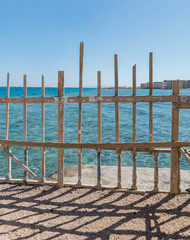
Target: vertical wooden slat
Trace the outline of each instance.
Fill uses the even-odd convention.
[[[45,140],[45,105],[42,101],[41,106],[41,142],[44,142]],[[41,149],[42,157],[42,168],[41,168],[42,182],[46,181],[45,180],[45,148],[43,148]],[[45,92],[44,81],[44,77],[42,74],[41,79],[41,93],[42,97],[45,97]]]
[[[23,108],[23,140],[26,141],[27,141],[27,105],[24,101]],[[24,94],[24,98],[27,97],[27,75],[24,75],[23,78]],[[24,159],[25,157],[24,162],[25,166],[28,167],[28,147],[24,147]],[[28,178],[28,172],[26,171],[24,171],[24,182],[27,182]]]
[[[101,149],[98,149],[97,154],[98,163],[97,172],[97,187],[101,187]],[[101,102],[98,102],[98,143],[101,143]],[[101,71],[98,71],[97,79],[98,91],[98,95],[100,98],[101,94]]]
[[[45,105],[43,101],[41,104],[41,141],[44,142],[45,138]],[[45,90],[44,81],[44,77],[42,74],[41,79],[41,93],[42,97],[45,97]]]
[[[98,102],[98,143],[101,143],[101,102]],[[98,81],[97,79],[98,83],[98,95],[100,98],[101,94],[101,71],[98,71]]]
[[[63,143],[64,141],[64,103],[58,103],[58,142]],[[58,177],[57,182],[58,180],[58,186],[63,186],[64,182],[64,149],[58,149]],[[64,96],[64,71],[59,71],[58,74],[58,96],[60,97]]]
[[[151,51],[149,54],[149,95],[152,96],[153,92],[153,54]]]
[[[172,147],[171,150],[171,167],[170,186],[170,193],[173,194],[178,194],[180,191],[180,176],[179,155],[179,149],[174,147]],[[171,141],[174,142],[178,141],[179,139],[179,108],[177,104],[176,103],[172,103],[172,132]],[[173,81],[173,95],[179,95],[180,88],[179,81],[178,79],[177,81]]]
[[[153,92],[153,54],[151,51],[149,54],[149,95],[152,96]],[[153,104],[151,101],[149,104],[149,142],[152,142],[153,140]],[[151,154],[153,153],[152,149],[150,149],[149,152]]]
[[[133,142],[136,142],[136,102],[134,102],[133,105]],[[136,65],[134,65],[133,68],[133,96],[136,96]]]
[[[115,96],[118,96],[118,90],[119,92],[118,87],[118,56],[116,53],[114,56],[114,67],[115,81]]]
[[[117,102],[115,104],[115,138],[117,144],[119,141],[119,106]],[[118,57],[116,53],[114,56],[114,68],[115,72],[114,70],[115,74],[115,96],[118,96]]]
[[[82,95],[83,85],[83,62],[84,48],[84,44],[82,41],[80,44],[80,50],[79,67],[79,97],[83,96]],[[82,137],[82,103],[79,103],[78,121],[78,143],[81,143]],[[78,149],[78,185],[81,185],[81,181],[82,175],[81,176],[82,160],[82,149]]]
[[[27,105],[25,102],[23,106],[24,107],[23,111],[24,111],[23,127],[23,140],[26,141],[27,139]],[[25,74],[23,79],[24,93],[24,97],[27,97],[27,77]]]
[[[136,164],[136,148],[133,148],[131,153],[132,153],[133,162],[133,166],[132,179],[132,185],[131,189],[134,190],[138,189],[137,188],[137,183],[136,185],[137,181],[137,177]]]
[[[6,103],[6,128],[5,135],[5,139],[8,140],[9,128],[9,103]],[[10,96],[10,73],[7,73],[7,98],[11,97]]]
[[[121,150],[119,149],[117,150],[118,158],[118,180],[117,187],[120,188],[121,188]]]
[[[9,103],[6,103],[6,126],[5,135],[5,139],[8,140],[9,130]],[[9,155],[7,158],[7,181],[10,181],[11,177],[11,158]],[[7,73],[7,98],[11,97],[10,96],[10,73]],[[7,147],[9,151],[10,152],[11,152],[11,148],[12,147],[8,146]]]
[[[157,192],[159,191],[158,184],[159,181],[158,176],[158,158],[159,152],[154,152],[154,191]]]
[[[178,158],[178,192],[181,193],[180,180],[181,182],[180,168],[180,159],[181,161],[180,157],[181,159],[181,154],[179,150],[179,147],[178,149],[178,155],[179,153]]]
[[[137,179],[136,166],[136,150],[134,147],[132,150],[133,165],[132,180],[132,189],[135,190],[137,189],[136,183]],[[136,102],[134,102],[133,105],[133,142],[136,142]],[[136,65],[134,65],[133,68],[132,76],[133,82],[133,96],[136,96]]]
[[[119,141],[119,103],[115,103],[115,140],[117,144]],[[117,98],[119,90],[118,85],[118,56],[116,53],[114,56],[114,65],[115,81],[115,95]],[[121,152],[118,148],[117,150],[118,158],[118,180],[117,187],[120,188],[121,188]]]

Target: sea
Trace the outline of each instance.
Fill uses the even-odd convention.
[[[153,141],[171,141],[171,127],[172,103],[153,103]],[[97,143],[97,103],[84,103],[82,106],[82,142],[87,143]],[[78,103],[65,103],[64,125],[64,141],[73,143],[78,141]],[[41,141],[41,104],[27,104],[27,141]],[[115,142],[115,107],[114,103],[102,103],[102,112],[101,116],[102,124],[102,143]],[[119,128],[120,142],[132,142],[132,103],[119,103]],[[23,140],[23,104],[10,104],[9,118],[9,140]],[[58,142],[58,104],[45,104],[45,142]],[[149,138],[149,103],[137,103],[137,118],[136,122],[137,142],[148,142]],[[190,110],[186,109],[180,109],[179,141],[189,141],[190,131]],[[39,178],[41,175],[41,148],[29,148],[28,166]],[[57,171],[57,149],[47,147],[45,156],[46,166],[46,175],[47,179],[52,174]],[[101,154],[102,165],[107,166],[117,166],[117,155],[115,151],[109,150],[103,150]],[[148,153],[137,153],[137,167],[145,167],[154,168],[154,163],[153,156]],[[78,164],[77,149],[65,149],[64,154],[64,166],[74,165]],[[97,165],[97,154],[95,150],[84,150],[82,152],[82,164]],[[5,139],[6,104],[0,104],[0,139]],[[7,176],[7,155],[0,149],[0,177]],[[170,154],[164,153],[159,153],[159,168],[170,168]],[[23,178],[23,169],[16,163],[12,159],[12,177],[19,178]],[[127,151],[123,151],[121,161],[123,166],[132,166],[132,159],[131,152]],[[13,147],[12,152],[20,161],[24,163],[24,152],[23,147]],[[27,96],[32,96],[34,97],[41,96],[41,87],[27,87]],[[23,97],[23,87],[10,87],[10,97]],[[65,96],[79,96],[79,88],[65,88]],[[83,96],[97,96],[97,88],[83,88]],[[58,92],[57,88],[47,88],[45,90],[45,96],[57,96]],[[173,90],[154,90],[153,95],[171,95]],[[186,170],[190,170],[190,167],[185,160],[181,156],[180,168]],[[114,89],[102,89],[102,96],[109,96],[114,95]],[[119,95],[132,95],[132,89],[119,89]],[[137,89],[137,95],[149,95],[149,90]],[[6,87],[0,87],[0,97],[6,97]],[[190,95],[190,91],[181,90],[180,95]]]

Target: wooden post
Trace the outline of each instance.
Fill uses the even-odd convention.
[[[5,139],[8,140],[9,128],[9,103],[6,103],[6,126],[5,135]],[[7,73],[7,98],[11,97],[10,96],[10,73]]]
[[[149,95],[152,96],[153,92],[153,54],[151,51],[149,54]]]
[[[134,102],[133,105],[133,142],[136,142],[136,102]],[[133,96],[136,96],[136,63],[133,67]]]
[[[79,97],[82,97],[83,84],[82,79],[83,81],[83,62],[84,48],[84,44],[82,41],[80,44],[80,50],[79,67]],[[79,103],[78,123],[78,143],[81,143],[82,137],[82,103]],[[82,176],[81,177],[82,160],[82,149],[78,149],[78,183],[79,187],[81,184],[81,180]]]
[[[159,152],[154,152],[154,192],[158,192],[159,191],[158,184],[159,180],[158,179],[158,158]]]
[[[63,143],[64,141],[64,103],[58,103],[58,142]],[[64,182],[64,149],[58,149],[58,175],[57,180],[58,186],[63,186]],[[64,95],[64,71],[59,71],[58,74],[58,95],[59,97],[63,97]]]
[[[101,186],[101,149],[98,149],[97,152],[97,158],[98,162],[97,171],[97,187],[100,188]],[[101,104],[102,103],[98,102],[98,143],[101,143]],[[99,98],[101,95],[101,71],[98,71],[97,77],[98,93]]]
[[[181,193],[180,182],[181,177],[180,172],[180,164],[181,152],[179,151],[179,147],[178,150],[179,155],[178,162],[178,185],[179,193]]]
[[[136,164],[136,148],[133,148],[132,150],[133,164],[132,180],[132,185],[131,189],[134,190],[138,189],[137,188],[136,181],[137,183],[137,179]]]
[[[179,156],[179,149],[175,147],[172,147],[171,150],[171,167],[170,186],[170,193],[172,194],[176,194],[180,193],[180,175]],[[172,131],[171,141],[173,142],[177,142],[179,138],[179,108],[177,104],[176,103],[172,103]],[[179,80],[175,80],[177,81],[173,81],[173,95],[179,95],[180,86],[179,84]]]
[[[8,140],[9,130],[9,103],[6,103],[6,126],[5,135],[5,139]],[[9,182],[11,178],[11,158],[9,155],[7,158],[7,181]],[[10,96],[10,73],[7,73],[7,98],[11,97]],[[7,146],[8,151],[11,152],[11,147],[9,146]]]
[[[136,190],[137,188],[136,183],[137,179],[136,168],[136,149],[134,148],[132,149],[133,165],[132,181],[132,183],[133,181],[131,189]],[[133,142],[136,142],[136,102],[134,102],[133,105]],[[133,81],[133,96],[136,96],[136,63],[133,67],[133,71],[132,75]]]
[[[27,102],[26,104],[24,100],[23,109],[23,140],[26,141],[27,141]],[[28,147],[23,147],[24,151],[24,164],[27,168],[28,166]],[[24,94],[24,98],[27,97],[27,75],[24,75],[23,78]],[[24,171],[24,182],[27,183],[28,177],[28,172],[26,171]]]
[[[45,105],[42,101],[41,106],[41,142],[44,142],[45,140]],[[42,181],[44,184],[45,178],[45,148],[41,148],[42,156],[42,165],[41,169]],[[44,81],[44,77],[42,74],[41,81],[41,93],[42,97],[45,97],[45,92]]]
[[[118,181],[117,188],[121,188],[121,150],[119,149],[117,149],[118,159]]]
[[[119,141],[119,103],[116,102],[115,105],[115,140],[117,144]],[[118,56],[116,53],[114,56],[114,65],[115,81],[115,95],[117,98],[119,90],[118,85]],[[118,159],[118,182],[117,187],[120,188],[121,188],[121,153],[120,149],[117,149]]]
[[[153,54],[151,51],[149,54],[149,96],[152,96],[153,92]],[[149,104],[149,142],[153,142],[153,104],[151,101]],[[149,153],[151,154],[153,153],[152,149],[149,149]]]

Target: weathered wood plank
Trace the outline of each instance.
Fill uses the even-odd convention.
[[[134,190],[138,189],[137,188],[137,184],[136,186],[137,181],[137,177],[136,166],[136,148],[133,148],[131,152],[132,153],[133,163],[132,179],[132,185],[131,189]]]
[[[136,102],[133,102],[133,133],[132,131],[133,135],[133,142],[136,142]],[[134,65],[133,68],[133,76],[132,74],[133,82],[133,96],[136,96],[136,65]]]
[[[172,147],[171,152],[171,167],[170,186],[170,193],[173,194],[178,194],[180,191],[180,177],[179,158],[179,151],[177,147]],[[171,141],[173,142],[177,142],[179,139],[179,108],[176,103],[172,103],[172,128]],[[173,81],[173,95],[179,95],[179,91],[180,89],[179,84],[179,80],[175,81]]]
[[[23,104],[24,102],[23,107],[23,140],[26,141],[27,139],[27,105],[24,100]],[[24,74],[23,79],[24,94],[24,98],[26,98],[27,94],[27,76],[25,75]]]
[[[182,103],[190,105],[190,96],[188,95],[181,95],[180,98],[180,103],[181,103],[184,104]]]
[[[6,103],[6,120],[5,135],[5,139],[8,140],[9,128],[9,103]],[[7,98],[11,97],[10,96],[10,73],[7,73]]]
[[[45,140],[45,104],[43,103],[41,103],[41,141],[44,142]],[[41,172],[42,178],[42,182],[46,181],[45,180],[45,148],[43,148],[41,149],[42,161]],[[41,79],[41,93],[42,97],[45,97],[45,90],[44,81],[44,77],[42,74]]]
[[[26,141],[27,141],[27,103],[24,102],[23,105],[23,140]],[[24,75],[23,78],[24,95],[24,98],[26,98],[27,94],[27,75]],[[24,163],[27,168],[28,166],[28,149],[27,147],[23,147],[24,149]],[[24,182],[27,182],[28,178],[28,173],[25,169],[24,174]]]
[[[82,41],[80,44],[80,48],[79,65],[79,97],[82,97],[83,85],[83,62],[84,48],[84,44]],[[81,143],[82,137],[82,102],[79,103],[78,118],[78,143]],[[82,175],[81,176],[82,160],[82,149],[78,149],[78,185],[81,185],[81,181]]]
[[[28,103],[95,103],[102,102],[100,103],[130,102],[171,102],[180,103],[180,96],[161,95],[157,95],[155,96],[99,96],[77,96],[54,97],[13,97],[7,98],[1,97],[0,99],[0,103]]]
[[[44,142],[45,140],[45,105],[43,101],[41,104],[41,141]],[[45,97],[45,90],[44,81],[44,77],[42,74],[41,79],[41,93],[42,97]]]
[[[149,96],[152,96],[153,92],[153,54],[151,51],[149,54]],[[149,142],[153,142],[153,102],[149,102]],[[149,152],[151,155],[153,152],[153,151],[151,148]]]
[[[118,157],[118,175],[117,188],[121,188],[122,187],[121,182],[121,150],[119,149],[115,150],[117,151]]]
[[[185,103],[181,103],[179,106],[180,109],[190,109],[190,104]]]
[[[130,187],[134,190],[138,189],[137,188],[136,182],[137,182],[136,164],[136,148],[133,148],[132,151],[133,166],[132,177],[132,187]],[[133,142],[136,142],[136,102],[133,102],[133,128],[132,132],[133,136],[132,135],[133,139]],[[136,96],[136,65],[134,65],[133,68],[132,77],[133,81],[132,86],[133,84],[133,96]]]
[[[97,152],[97,187],[100,188],[101,186],[101,149],[98,149]],[[101,143],[101,104],[102,103],[98,102],[98,143]],[[97,78],[98,94],[97,94],[100,98],[101,94],[101,71],[98,71]]]
[[[101,141],[101,103],[99,100],[98,105],[98,143],[102,142]],[[102,96],[101,95],[101,71],[98,71],[98,80],[97,78],[98,84],[97,84],[98,86],[98,97]]]
[[[119,142],[119,103],[115,103],[115,142]],[[116,53],[114,56],[114,64],[115,80],[115,96],[118,96],[118,57]]]
[[[5,139],[8,140],[9,132],[9,103],[6,103],[6,119],[5,134]],[[11,178],[11,160],[10,156],[7,156],[7,179],[8,183]],[[11,97],[10,96],[10,73],[7,73],[7,98]],[[11,150],[11,149],[8,145],[7,147],[10,152]]]
[[[190,96],[186,95],[181,95],[180,97],[179,95],[180,101],[179,108],[185,109],[189,109],[190,107]]]
[[[118,143],[119,143],[119,104],[117,101],[115,104],[115,142]],[[116,53],[114,56],[114,66],[115,82],[115,96],[118,96],[119,91],[118,84],[118,56]],[[121,188],[121,151],[120,149],[116,149],[118,156],[118,172],[117,187],[120,188]]]
[[[153,54],[151,51],[149,54],[149,95],[152,96],[153,92]]]
[[[179,150],[181,154],[182,155],[189,165],[190,165],[190,159],[188,151],[187,153],[186,150],[183,148],[179,148]]]
[[[154,191],[157,192],[159,191],[158,185],[159,181],[158,174],[158,158],[159,152],[154,152]]]
[[[183,147],[190,147],[190,142],[151,142],[153,143],[145,142],[138,142],[132,143],[134,142],[128,143],[67,143],[47,142],[33,142],[27,141],[29,142],[22,141],[4,140],[0,139],[0,144],[8,146],[17,146],[34,147],[38,147],[43,148],[41,147],[48,148],[71,148],[92,149],[99,149],[97,148],[104,149],[113,150],[117,149],[126,150],[130,150],[133,148],[147,149],[148,148],[168,148],[172,147],[176,148]],[[162,150],[165,151],[169,152],[169,150]],[[155,151],[159,151],[158,149]]]
[[[64,141],[64,103],[58,103],[58,141],[59,143],[63,143]],[[64,149],[58,149],[58,177],[57,182],[58,180],[58,186],[63,186],[64,178]],[[58,96],[60,97],[64,96],[64,71],[59,71],[58,74]]]

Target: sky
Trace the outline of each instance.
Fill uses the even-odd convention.
[[[79,83],[79,46],[81,41],[84,41],[84,70],[83,87],[97,87],[97,71],[100,70],[102,74],[102,86],[114,86],[114,54],[118,54],[119,86],[132,86],[132,68],[135,63],[137,66],[137,85],[148,80],[148,72],[149,52],[153,52],[153,73],[154,81],[172,80],[179,79],[190,80],[190,0],[16,0],[0,0],[0,86],[6,86],[6,80],[7,72],[9,72],[11,77],[11,86],[22,86],[23,82],[23,74],[27,74],[28,86],[37,87],[41,87],[41,73],[45,78],[45,87],[57,87],[58,71],[64,71],[65,75],[65,87],[78,87]]]

